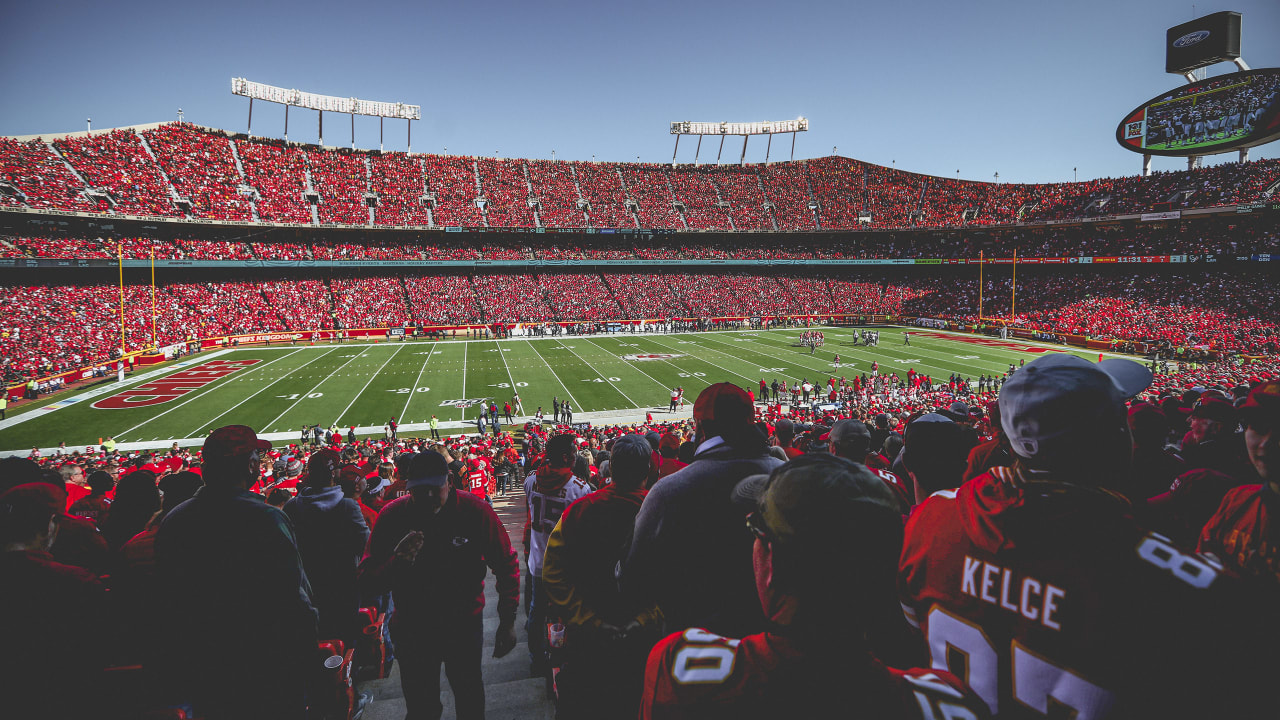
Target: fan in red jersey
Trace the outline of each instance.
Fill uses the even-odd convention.
[[[889,487],[863,466],[828,454],[807,454],[765,475],[748,476],[735,491],[735,498],[755,508],[746,521],[755,538],[753,560],[758,596],[772,629],[740,639],[725,638],[695,627],[669,636],[652,649],[647,665],[640,718],[823,718],[986,718],[986,706],[951,673],[917,669],[902,671],[888,668],[873,656],[864,637],[868,628],[892,612],[893,573],[903,525],[897,501]]]
[[[1245,429],[1245,442],[1250,462],[1262,480],[1261,484],[1240,486],[1229,491],[1216,513],[1203,528],[1199,543],[1200,551],[1216,556],[1229,566],[1273,580],[1280,580],[1280,524],[1275,517],[1280,511],[1280,387],[1280,381],[1271,381],[1255,387],[1239,410]]]
[[[1127,500],[1112,491],[1128,474],[1130,448],[1125,401],[1148,386],[1152,374],[1136,362],[1116,359],[1094,364],[1072,356],[1055,354],[1028,363],[1005,383],[999,401],[1001,419],[1015,458],[1013,467],[996,467],[956,489],[936,492],[917,508],[907,523],[898,587],[906,617],[923,630],[934,668],[956,672],[1000,718],[1070,717],[1084,719],[1231,716],[1222,708],[1243,698],[1250,684],[1234,666],[1253,656],[1243,646],[1252,634],[1228,627],[1256,597],[1242,594],[1238,579],[1224,573],[1221,566],[1137,525]]]

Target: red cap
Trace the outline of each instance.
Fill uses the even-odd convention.
[[[214,431],[205,442],[202,451],[202,456],[206,461],[213,458],[227,459],[246,458],[255,450],[262,451],[268,450],[272,447],[269,441],[259,439],[251,428],[241,425],[224,426]]]
[[[65,515],[66,504],[65,490],[61,497],[53,485],[42,482],[36,482],[19,485],[0,495],[0,504],[7,506],[15,512],[25,516],[44,513],[50,516],[60,516]]]
[[[748,424],[754,419],[754,407],[746,392],[732,383],[724,382],[711,385],[701,392],[694,403],[693,416],[696,420]]]
[[[1280,414],[1280,381],[1270,381],[1260,385],[1252,390],[1243,404],[1239,408],[1240,414],[1247,424],[1255,418],[1270,416],[1274,418]]]

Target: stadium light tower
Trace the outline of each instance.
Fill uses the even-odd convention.
[[[354,116],[358,114],[380,117],[380,150],[382,146],[382,118],[403,119],[407,120],[407,148],[411,153],[411,121],[421,119],[421,106],[323,95],[276,87],[233,77],[231,81],[233,94],[249,97],[248,134],[252,138],[252,117],[253,101],[257,99],[285,105],[285,139],[287,140],[289,106],[295,106],[319,111],[319,143],[323,145],[323,115],[325,111],[345,113],[351,115],[351,142],[354,149]]]
[[[86,118],[87,128],[87,132],[91,134],[91,118]]]
[[[795,133],[809,130],[808,120],[801,117],[794,120],[737,123],[723,122],[701,122],[679,121],[670,123],[670,133],[676,136],[672,165],[675,166],[679,140],[682,135],[698,135],[694,166],[698,166],[702,136],[720,136],[720,148],[717,154],[717,164],[719,164],[725,137],[741,135],[744,139],[739,165],[743,164],[749,137],[753,135],[769,135],[765,161],[767,165],[769,158],[772,135],[790,132],[792,136],[791,159],[794,161]]]
[[[177,118],[179,123],[184,123],[184,114],[182,108],[178,108],[177,113]]]

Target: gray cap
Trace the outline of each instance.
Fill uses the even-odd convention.
[[[999,398],[999,406],[1003,427],[1014,452],[1021,457],[1039,462],[1054,462],[1085,450],[1081,443],[1097,438],[1114,421],[1124,427],[1126,420],[1124,403],[1150,385],[1153,375],[1144,365],[1125,359],[1110,359],[1095,363],[1067,354],[1053,354],[1038,358],[1022,368],[1005,382]]]

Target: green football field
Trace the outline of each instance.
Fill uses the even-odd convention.
[[[795,382],[803,378],[824,385],[827,377],[866,373],[879,361],[882,372],[915,370],[944,381],[952,372],[971,377],[1002,373],[1012,364],[1065,348],[914,329],[910,346],[903,345],[903,328],[884,328],[879,347],[853,346],[853,329],[824,328],[826,343],[814,354],[799,345],[799,329],[659,335],[572,336],[491,341],[411,341],[372,344],[290,345],[202,353],[155,370],[139,370],[125,380],[64,393],[0,422],[0,451],[87,445],[111,435],[125,448],[137,443],[163,448],[176,440],[194,446],[215,427],[244,423],[278,443],[295,441],[303,424],[357,426],[359,436],[378,434],[392,416],[412,435],[427,435],[418,425],[437,415],[445,432],[474,431],[480,401],[493,399],[500,408],[519,391],[527,418],[541,406],[550,420],[553,396],[573,404],[576,422],[628,422],[653,409],[656,420],[665,417],[672,386],[683,386],[690,403],[706,385],[726,380],[754,390],[761,379]],[[180,373],[201,373],[213,366],[237,370],[170,391],[174,397],[147,391]],[[838,353],[843,365],[836,369],[832,357]],[[1071,350],[1094,360],[1098,354]]]

